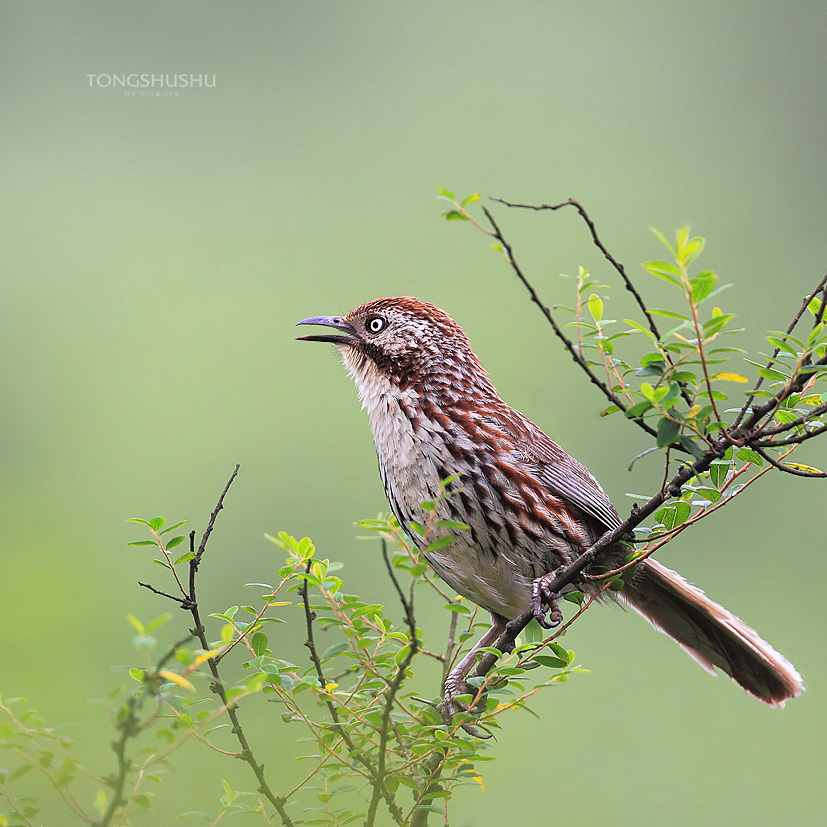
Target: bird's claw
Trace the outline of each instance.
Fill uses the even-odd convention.
[[[441,711],[443,719],[447,725],[451,727],[454,716],[459,713],[467,713],[472,710],[465,702],[458,700],[460,696],[470,694],[473,698],[475,691],[468,686],[463,676],[457,676],[449,675],[445,682],[443,700],[441,706]],[[467,721],[459,725],[467,733],[473,737],[487,740],[491,735],[481,731]]]
[[[563,615],[557,603],[561,596],[561,592],[553,592],[548,588],[559,573],[559,569],[535,579],[532,585],[532,607],[534,618],[543,629],[555,629],[563,620]],[[548,619],[545,618],[548,612]]]

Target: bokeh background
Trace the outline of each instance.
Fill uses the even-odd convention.
[[[331,347],[294,343],[293,322],[310,315],[339,313],[379,295],[414,294],[443,306],[465,326],[500,392],[591,467],[622,511],[631,504],[624,494],[657,486],[656,461],[627,472],[626,462],[646,444],[628,422],[597,417],[603,401],[579,376],[501,259],[470,225],[441,220],[436,187],[530,201],[582,199],[614,253],[659,296],[637,263],[661,255],[649,226],[668,232],[687,222],[708,239],[703,261],[737,286],[722,297],[748,328],[738,344],[760,350],[762,331],[781,326],[826,267],[827,7],[819,2],[658,2],[164,3],[6,2],[2,9],[2,243],[0,491],[0,692],[28,696],[51,722],[69,721],[81,755],[96,771],[109,771],[111,727],[101,699],[126,679],[114,666],[133,661],[127,612],[149,619],[169,607],[136,586],[137,579],[163,580],[124,519],[161,513],[201,527],[234,463],[243,465],[202,570],[202,602],[215,611],[245,599],[242,583],[267,579],[280,557],[262,533],[311,534],[323,555],[344,561],[349,589],[379,599],[390,597],[373,546],[358,541],[354,521],[386,509],[366,419]],[[453,826],[576,819],[582,825],[817,824],[824,815],[825,646],[824,481],[773,479],[669,548],[663,558],[761,630],[803,673],[809,692],[782,712],[762,708],[725,679],[713,680],[634,615],[608,609],[590,612],[566,638],[589,673],[540,698],[541,720],[512,716],[486,770],[486,790],[460,791],[451,809]],[[610,273],[573,214],[533,216],[499,210],[497,215],[548,302],[564,302],[580,263],[609,281]],[[243,770],[188,746],[146,823],[172,824],[185,809],[217,810],[222,775],[243,786]],[[297,732],[268,707],[241,710],[277,786],[287,788],[305,766],[294,765]],[[215,73],[216,88],[187,90],[181,97],[126,97],[121,89],[90,88],[87,73]],[[284,651],[301,656],[299,627],[282,627]],[[70,817],[47,798],[43,824],[71,824]],[[629,310],[615,282],[610,316],[622,318]],[[827,462],[826,449],[814,445],[803,461]],[[444,619],[436,611],[425,633],[440,636]],[[165,629],[175,639],[186,623],[179,615]]]

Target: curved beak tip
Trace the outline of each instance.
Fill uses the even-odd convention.
[[[333,328],[347,335],[336,335],[328,334],[297,337],[297,340],[330,342],[336,344],[351,344],[355,339],[355,329],[341,317],[335,316],[318,316],[307,318],[297,322],[295,326],[308,325],[313,325]]]

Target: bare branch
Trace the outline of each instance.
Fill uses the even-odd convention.
[[[809,295],[805,297],[798,311],[789,324],[786,330],[788,336],[793,332],[815,296],[820,292],[827,296],[827,274],[825,274],[817,286]],[[738,414],[734,423],[734,427],[738,427],[744,417],[749,410],[755,398],[755,392],[760,389],[765,378],[760,376],[747,399]],[[776,346],[767,363],[765,368],[770,369],[777,359],[781,349]],[[819,323],[824,311],[824,301],[817,316],[814,327]]]
[[[528,292],[533,303],[537,305],[551,326],[556,336],[562,341],[572,358],[587,375],[592,383],[599,388],[607,399],[625,413],[629,407],[613,392],[613,390],[595,374],[574,344],[563,332],[547,306],[543,304],[533,286],[528,280],[516,260],[513,249],[502,233],[498,225],[489,210],[483,205],[482,209],[493,229],[493,235],[503,247],[509,264]],[[629,418],[651,436],[657,437],[657,432],[640,417]]]
[[[209,658],[207,663],[213,678],[210,688],[212,692],[218,696],[226,710],[232,724],[232,731],[241,746],[239,757],[249,765],[259,784],[258,790],[276,809],[285,827],[294,827],[294,823],[284,808],[287,799],[276,795],[270,787],[264,774],[264,768],[256,759],[252,751],[248,740],[239,720],[236,703],[228,699],[219,670],[214,658]],[[201,620],[196,591],[196,576],[201,559],[218,515],[223,507],[224,500],[241,467],[237,465],[223,490],[211,515],[197,552],[195,552],[195,531],[190,532],[190,550],[196,554],[189,561],[189,593],[187,597],[189,605],[184,606],[189,610],[195,626],[191,631],[198,639],[202,649],[206,652],[210,650],[205,628]]]
[[[827,423],[824,423],[812,430],[789,438],[777,440],[769,439],[766,441],[753,441],[751,444],[755,447],[768,448],[789,445],[796,445],[827,432]],[[767,432],[762,431],[762,436]]]
[[[808,478],[827,478],[827,472],[808,471],[785,464],[779,462],[766,451],[755,445],[756,452],[766,461],[772,466],[780,471],[796,476]]]
[[[327,707],[336,730],[350,751],[354,759],[363,765],[369,773],[375,796],[383,797],[394,821],[401,826],[404,822],[402,810],[396,803],[393,795],[387,787],[384,776],[384,767],[381,772],[357,747],[341,723],[335,703],[330,698],[325,698],[324,702]],[[310,608],[307,584],[306,579],[299,588],[299,593],[302,598],[307,632],[307,639],[304,645],[308,648],[320,687],[324,689],[327,684],[315,641],[313,626],[316,615]],[[379,753],[379,761],[384,765],[384,746]],[[307,561],[307,572],[309,573],[311,561]],[[403,606],[406,605],[403,597]]]
[[[404,611],[409,631],[408,651],[398,666],[394,677],[387,690],[380,726],[380,738],[374,787],[364,827],[374,827],[378,804],[385,782],[387,747],[392,709],[406,672],[419,649],[412,599],[406,599],[394,571],[388,555],[386,540],[382,538],[381,543],[383,557],[388,574],[394,586]]]
[[[620,276],[627,290],[631,293],[647,321],[650,330],[657,339],[661,340],[661,335],[655,321],[642,297],[627,274],[624,267],[608,250],[599,238],[595,225],[585,209],[579,202],[572,198],[560,203],[552,205],[532,205],[512,203],[500,198],[492,197],[492,200],[510,208],[538,211],[555,211],[569,206],[575,208],[587,226],[591,235],[594,244],[603,254]]]
[[[149,584],[139,581],[138,585],[145,588],[158,595],[174,601],[180,604],[184,608],[188,608],[188,598],[180,598],[157,589]]]
[[[109,780],[113,793],[100,821],[94,823],[93,827],[109,827],[119,807],[127,803],[124,793],[127,775],[132,767],[132,761],[127,757],[126,750],[129,741],[140,733],[143,728],[138,717],[138,713],[147,697],[153,694],[153,683],[143,683],[141,690],[126,701],[126,713],[118,723],[117,727],[121,733],[117,740],[111,744],[117,760],[117,774]],[[191,639],[192,633],[169,648],[165,655],[159,660],[155,667],[155,673],[159,672],[174,655],[175,651]]]
[[[203,554],[217,518],[218,514],[222,510],[225,497],[228,492],[240,469],[240,465],[236,464],[235,468],[232,474],[219,497],[216,505],[210,516],[207,526],[203,535],[196,554],[196,567]]]

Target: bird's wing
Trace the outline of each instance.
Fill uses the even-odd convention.
[[[554,495],[561,497],[577,507],[596,520],[606,529],[614,529],[622,523],[621,519],[598,482],[582,464],[568,454],[533,423],[517,411],[510,410],[507,415],[497,417],[515,439],[516,449],[528,463],[534,476]]]

